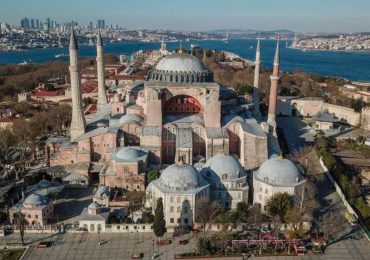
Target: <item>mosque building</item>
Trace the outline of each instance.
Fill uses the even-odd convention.
[[[97,43],[98,97],[98,112],[86,120],[82,108],[81,85],[78,57],[78,46],[75,35],[72,29],[70,43],[70,69],[72,96],[72,119],[70,129],[70,139],[60,138],[52,138],[47,143],[46,149],[49,166],[62,166],[69,170],[64,174],[73,176],[80,175],[89,179],[98,176],[100,184],[109,187],[119,187],[131,190],[144,190],[146,185],[146,172],[152,165],[163,170],[160,178],[150,183],[146,189],[147,195],[146,205],[155,209],[156,199],[161,197],[164,201],[165,216],[167,225],[179,223],[190,225],[196,220],[197,203],[202,199],[217,200],[225,208],[235,208],[238,202],[248,202],[249,189],[246,175],[251,175],[266,162],[274,164],[269,157],[280,152],[276,131],[276,105],[279,76],[279,40],[277,45],[271,84],[269,110],[267,121],[263,120],[259,111],[258,93],[260,61],[260,45],[259,40],[256,54],[254,92],[254,111],[249,111],[234,91],[215,82],[213,74],[198,58],[185,52],[181,47],[178,53],[166,54],[148,74],[145,81],[136,82],[119,94],[115,94],[111,102],[107,101],[103,57],[103,42],[99,32]],[[280,172],[290,170],[282,166],[273,172],[278,181]],[[255,179],[265,181],[264,177],[257,175]],[[192,166],[196,164],[201,166],[197,169]],[[255,200],[263,205],[263,200]],[[295,187],[296,183],[287,183]]]

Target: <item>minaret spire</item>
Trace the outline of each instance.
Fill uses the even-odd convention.
[[[180,44],[178,53],[183,53],[184,52],[183,49],[182,45],[182,41],[180,41]]]
[[[73,142],[80,136],[85,133],[86,122],[83,111],[82,97],[81,86],[80,73],[78,61],[78,46],[74,30],[71,28],[71,33],[69,49],[70,57],[70,67],[69,65],[72,97],[72,119],[70,129],[71,141]]]
[[[279,73],[280,55],[280,45],[279,47],[280,40],[278,36],[277,42],[275,56],[274,58],[273,71],[272,75],[270,76],[271,82],[269,101],[268,118],[268,124],[271,126],[275,128],[276,126],[276,109],[277,105],[278,87],[278,83],[280,79]]]
[[[260,39],[258,36],[257,41],[256,55],[255,64],[254,84],[253,93],[253,101],[254,105],[255,117],[258,119],[260,119],[261,115],[259,107],[260,106],[259,93],[259,89],[260,69],[261,60],[260,45]]]
[[[107,104],[107,99],[105,81],[105,73],[104,62],[103,47],[103,43],[101,35],[100,30],[98,31],[97,40],[97,59],[96,57],[97,64],[98,84],[98,95],[97,108],[99,112],[100,108],[106,104]]]

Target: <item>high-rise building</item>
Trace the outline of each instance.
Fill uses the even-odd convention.
[[[50,18],[47,18],[45,23],[44,30],[45,30],[49,31],[51,26]]]
[[[26,29],[30,29],[30,20],[26,17],[22,19],[21,20],[21,28]]]
[[[100,18],[97,22],[97,26],[100,30],[101,29],[105,28],[105,20],[103,19],[100,20]]]
[[[30,23],[31,29],[35,29],[35,20],[33,19],[31,19],[31,25]]]
[[[35,22],[35,27],[36,29],[40,29],[40,23],[39,19],[36,19]]]

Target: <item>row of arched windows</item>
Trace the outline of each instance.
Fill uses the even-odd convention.
[[[208,72],[199,74],[190,74],[186,73],[182,74],[170,74],[159,72],[160,73],[152,72],[154,73],[150,74],[149,79],[169,82],[182,83],[192,83],[209,82],[213,81],[213,77],[212,73]]]

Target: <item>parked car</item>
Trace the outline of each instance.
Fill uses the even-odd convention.
[[[37,246],[37,248],[47,248],[52,246],[53,244],[53,242],[51,241],[44,241],[40,242]]]

